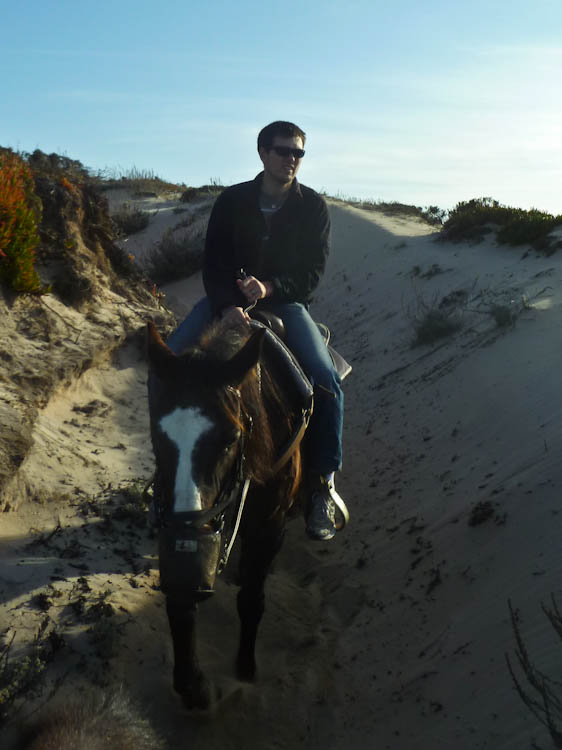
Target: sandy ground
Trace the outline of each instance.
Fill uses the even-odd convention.
[[[345,464],[337,483],[353,514],[351,525],[327,545],[308,543],[299,520],[293,521],[267,590],[267,608],[258,642],[259,680],[255,685],[240,684],[231,676],[237,633],[234,583],[228,569],[218,584],[216,597],[201,608],[201,650],[203,662],[223,696],[211,716],[187,715],[170,689],[171,651],[150,531],[123,507],[152,471],[145,397],[145,365],[141,349],[133,344],[84,376],[50,403],[36,426],[34,454],[38,482],[51,488],[51,502],[29,504],[3,517],[0,550],[0,630],[5,640],[15,636],[13,651],[31,639],[46,616],[65,642],[48,667],[48,688],[60,683],[52,702],[64,700],[95,682],[122,682],[173,748],[319,748],[334,750],[436,748],[512,750],[551,746],[544,730],[525,709],[513,687],[503,656],[515,647],[507,600],[519,611],[522,634],[537,665],[555,677],[562,664],[562,648],[539,605],[560,592],[560,495],[561,401],[559,394],[562,259],[485,242],[478,245],[437,243],[431,230],[421,223],[333,204],[333,250],[328,271],[312,312],[332,328],[333,343],[355,367],[346,384]],[[464,327],[453,336],[412,348],[415,320],[438,305],[460,309]],[[203,292],[196,277],[169,287],[167,300],[182,316]],[[50,696],[45,692],[21,706],[20,719]],[[509,314],[510,324],[498,327],[493,316],[498,307]],[[14,723],[4,731],[8,747],[15,733]]]

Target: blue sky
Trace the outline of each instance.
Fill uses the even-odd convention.
[[[166,179],[197,186],[216,178],[227,184],[252,178],[260,169],[255,143],[258,130],[273,119],[296,121],[308,134],[307,151],[299,176],[304,183],[331,194],[448,207],[473,197],[491,196],[506,204],[562,213],[562,2],[556,0],[302,0],[295,2],[200,0],[99,0],[95,3],[0,0],[1,46],[0,144],[20,150],[64,153],[90,167],[151,170]]]

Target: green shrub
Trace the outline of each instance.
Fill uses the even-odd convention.
[[[427,221],[431,224],[436,225],[442,225],[448,215],[447,209],[442,209],[435,205],[433,205],[421,210],[422,216]]]
[[[37,148],[32,154],[23,154],[24,158],[30,167],[35,177],[43,177],[52,180],[56,180],[60,178],[70,178],[73,182],[82,184],[90,180],[89,170],[79,161],[54,153],[46,154]]]
[[[148,226],[150,218],[150,213],[139,209],[139,208],[128,203],[123,203],[119,210],[112,214],[111,218],[116,225],[121,234],[128,236],[143,230]]]
[[[500,242],[513,245],[528,244],[532,244],[551,233],[556,226],[562,224],[562,214],[556,217],[550,214],[533,209],[526,211],[519,209],[506,209],[507,212],[505,224],[498,233],[497,237]]]
[[[6,150],[0,153],[0,280],[4,281],[14,292],[40,293],[45,291],[34,266],[35,258],[35,250],[39,242],[38,226],[41,210],[40,202],[35,193],[32,173],[29,167],[18,155]]]
[[[535,209],[526,210],[505,206],[490,197],[485,197],[458,203],[449,215],[443,226],[442,239],[454,241],[469,240],[481,240],[485,234],[492,231],[490,224],[499,227],[496,238],[499,242],[513,245],[530,244],[547,253],[554,246],[546,239],[556,226],[562,225],[562,215],[555,216]]]
[[[106,255],[110,262],[113,269],[122,277],[130,279],[140,279],[142,276],[141,270],[136,263],[134,256],[124,249],[113,243],[106,245],[105,251]]]
[[[182,190],[186,186],[172,183],[162,179],[153,170],[143,170],[134,166],[128,170],[121,167],[108,168],[99,171],[90,178],[101,190],[118,189],[125,189],[132,190],[135,197],[154,197],[168,193],[175,193]]]
[[[184,190],[180,196],[179,200],[182,202],[190,202],[198,198],[200,194],[200,189],[193,187],[189,187]]]
[[[170,228],[164,234],[160,242],[149,254],[147,268],[148,275],[158,284],[187,277],[199,270],[202,266],[203,250],[203,239],[199,237],[195,238],[185,234],[179,238]]]
[[[185,188],[180,196],[179,201],[188,203],[203,198],[220,193],[225,189],[219,180],[212,180],[211,183],[197,187],[189,187]]]

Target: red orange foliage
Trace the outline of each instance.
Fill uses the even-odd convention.
[[[70,192],[74,192],[74,187],[70,181],[64,176],[63,175],[60,179],[60,183],[64,188]]]
[[[9,152],[0,153],[0,280],[5,281],[15,292],[39,293],[44,290],[34,266],[35,252],[39,239],[37,224],[40,210],[38,198],[35,194],[33,177],[29,166],[16,154]]]

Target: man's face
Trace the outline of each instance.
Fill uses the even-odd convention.
[[[303,146],[302,139],[297,136],[291,138],[275,136],[270,151],[263,148],[259,148],[259,154],[264,166],[264,173],[277,182],[284,185],[292,182],[297,173],[302,159],[297,158],[294,154],[284,155],[280,155],[275,151],[275,147],[303,150]]]

